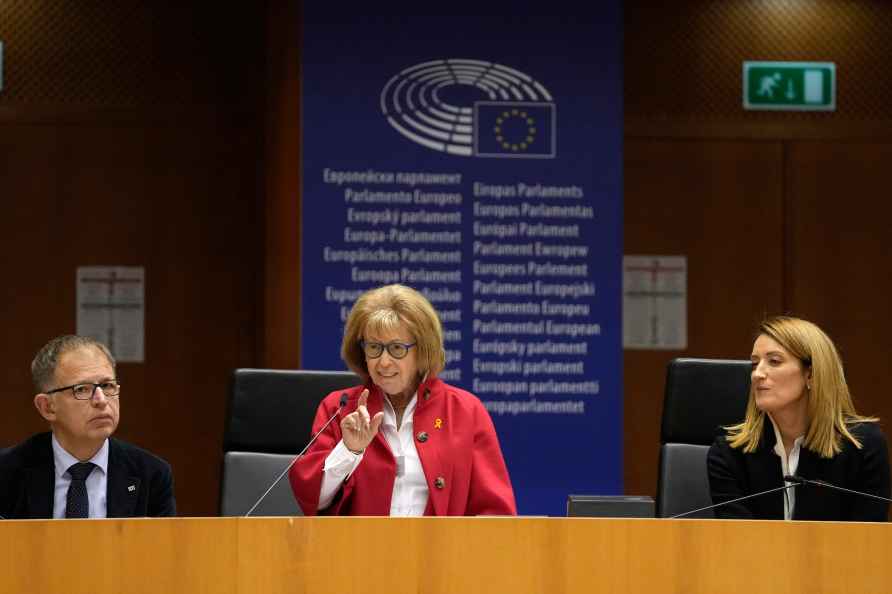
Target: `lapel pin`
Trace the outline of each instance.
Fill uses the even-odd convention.
[[[136,486],[134,485],[129,485],[128,488],[128,492],[132,492],[136,491]]]
[[[443,424],[443,422],[441,418],[436,418],[434,422],[434,427],[437,429],[441,429]]]

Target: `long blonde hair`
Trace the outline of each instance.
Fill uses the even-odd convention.
[[[859,416],[855,410],[851,395],[845,379],[842,362],[834,343],[816,324],[794,317],[778,316],[764,320],[760,325],[757,335],[764,335],[774,340],[800,362],[804,369],[811,371],[810,389],[807,394],[807,404],[808,426],[804,440],[804,446],[824,458],[831,458],[841,451],[844,438],[860,449],[863,445],[849,430],[850,425],[863,422],[877,422],[878,418]],[[752,453],[757,449],[766,425],[766,413],[756,406],[754,394],[755,386],[751,385],[745,418],[742,423],[726,427],[729,444],[735,448],[743,448],[744,453]]]

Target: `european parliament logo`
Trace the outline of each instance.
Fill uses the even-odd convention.
[[[555,147],[554,104],[548,103],[499,102],[476,102],[475,107],[475,120],[477,125],[475,155],[482,157],[528,157],[551,158],[555,157]]]
[[[392,127],[402,136],[426,148],[459,156],[507,158],[554,158],[556,154],[556,108],[551,95],[543,85],[528,75],[510,67],[490,62],[466,59],[447,59],[426,62],[404,69],[385,84],[380,97],[382,113]]]

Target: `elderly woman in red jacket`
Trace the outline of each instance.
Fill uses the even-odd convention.
[[[347,403],[341,411],[339,423],[331,423],[304,456],[293,465],[289,477],[295,496],[305,515],[389,515],[393,516],[452,515],[516,515],[516,506],[512,487],[491,418],[477,397],[436,378],[445,365],[442,328],[436,311],[423,294],[403,285],[389,285],[365,292],[355,303],[347,319],[341,353],[346,365],[364,379],[364,384],[347,390]],[[318,409],[312,432],[316,433],[339,408],[343,390],[325,396]]]

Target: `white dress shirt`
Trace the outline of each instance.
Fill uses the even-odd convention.
[[[109,447],[107,438],[98,451],[89,461],[96,466],[87,478],[85,483],[89,501],[89,518],[107,518],[107,474]],[[53,434],[52,440],[55,468],[55,479],[53,517],[57,519],[65,518],[67,503],[67,495],[71,480],[68,470],[72,465],[81,462],[65,450]]]
[[[417,393],[411,400],[404,411],[401,426],[397,430],[396,415],[389,398],[385,397],[383,410],[384,416],[379,430],[385,439],[396,461],[397,468],[390,508],[390,516],[422,516],[426,509],[429,493],[422,465],[414,442],[413,427],[413,419],[417,401]],[[318,509],[324,509],[330,505],[342,484],[356,469],[365,455],[349,452],[342,439],[325,460],[323,478]]]
[[[795,475],[797,470],[801,449],[801,445],[804,439],[804,435],[796,438],[790,452],[788,457],[785,450],[781,433],[769,415],[769,418],[774,429],[776,440],[774,451],[781,459],[782,469],[782,476]],[[797,487],[791,487],[784,490],[784,520],[791,520],[794,512],[795,504],[795,492]],[[788,485],[794,484],[786,480],[783,484]]]

